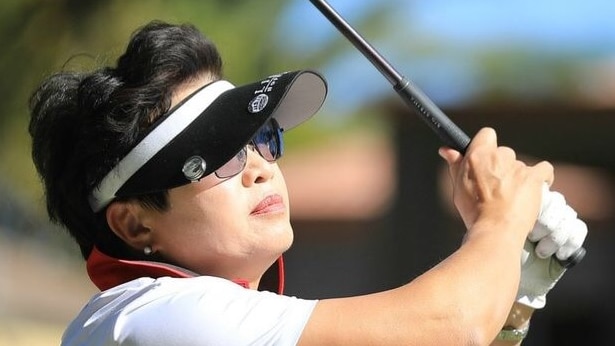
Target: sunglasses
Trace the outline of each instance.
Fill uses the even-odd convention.
[[[242,172],[246,165],[248,152],[247,154],[248,147],[255,149],[259,155],[269,162],[274,162],[283,155],[283,141],[282,130],[276,120],[271,118],[264,126],[260,128],[248,144],[241,149],[235,156],[221,167],[215,171],[215,175],[221,179],[226,179],[234,176]]]

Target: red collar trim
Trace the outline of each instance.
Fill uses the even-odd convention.
[[[92,282],[102,291],[141,277],[149,277],[156,278],[168,276],[178,278],[186,278],[198,276],[199,275],[183,268],[160,262],[122,260],[106,255],[94,247],[89,256],[86,262],[86,270]],[[282,295],[284,288],[284,264],[281,256],[276,263],[269,268],[263,277],[259,289],[275,291]],[[244,280],[232,280],[244,288],[248,288],[248,282]]]

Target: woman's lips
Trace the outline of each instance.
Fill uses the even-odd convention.
[[[252,211],[250,215],[259,215],[277,212],[284,211],[286,208],[282,196],[277,194],[273,194],[266,197],[258,203]]]

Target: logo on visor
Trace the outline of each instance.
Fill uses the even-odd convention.
[[[186,160],[183,166],[182,171],[185,177],[190,181],[195,182],[202,178],[206,170],[206,164],[205,160],[201,157],[197,155],[191,157]]]
[[[256,113],[260,112],[265,108],[268,103],[268,101],[269,97],[265,94],[259,94],[251,100],[248,106],[248,111],[251,113]]]

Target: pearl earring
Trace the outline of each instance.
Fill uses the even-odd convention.
[[[145,246],[143,250],[143,253],[146,255],[151,255],[153,251],[151,247],[149,246]]]

